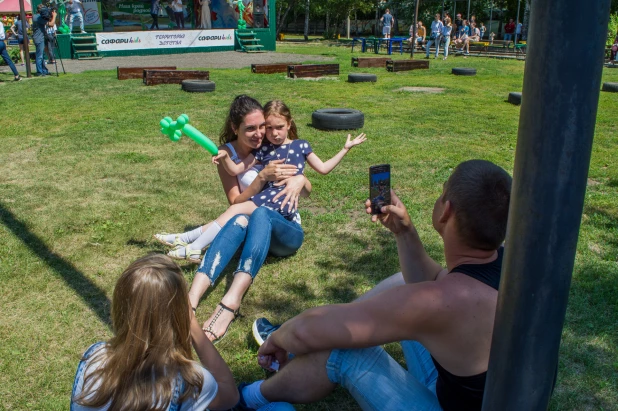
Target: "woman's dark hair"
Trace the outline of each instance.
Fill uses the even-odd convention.
[[[238,95],[233,101],[230,107],[228,115],[219,136],[220,137],[219,142],[222,145],[235,140],[238,138],[234,130],[234,128],[238,129],[244,118],[248,114],[256,110],[263,111],[263,108],[258,101],[246,95]]]

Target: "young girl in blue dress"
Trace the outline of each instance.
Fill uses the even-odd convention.
[[[266,120],[266,137],[268,141],[253,153],[242,160],[238,159],[233,151],[228,146],[223,146],[212,160],[216,165],[220,161],[227,172],[232,176],[237,176],[254,168],[259,169],[274,160],[284,160],[284,164],[296,166],[296,171],[289,170],[289,176],[303,174],[307,163],[320,174],[326,175],[336,167],[351,148],[362,143],[367,139],[363,132],[353,139],[349,133],[343,149],[332,158],[324,162],[314,153],[308,141],[298,139],[297,129],[289,109],[282,101],[275,100],[267,103],[264,107],[264,116]],[[216,219],[211,227],[218,229],[224,225],[233,217],[239,214],[251,215],[257,207],[265,207],[278,212],[288,220],[300,223],[300,217],[297,211],[297,203],[285,203],[281,195],[284,185],[270,181],[264,187],[261,192],[255,195],[248,201],[230,206],[223,214]],[[193,262],[199,262],[201,251],[213,241],[215,237],[208,233],[210,228],[203,232],[193,243],[179,245],[167,254],[171,257],[177,259],[186,259]],[[184,235],[180,234],[156,235],[157,239],[166,244],[173,244],[174,239]]]

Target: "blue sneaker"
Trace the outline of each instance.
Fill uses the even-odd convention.
[[[280,328],[281,325],[274,325],[270,323],[267,319],[262,317],[255,320],[252,327],[254,338],[260,347],[268,337],[275,331]]]

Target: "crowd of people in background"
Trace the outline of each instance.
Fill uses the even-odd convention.
[[[461,13],[457,13],[456,17],[453,21],[449,14],[445,13],[444,18],[438,13],[435,15],[428,32],[422,21],[418,21],[415,32],[414,25],[410,26],[409,34],[410,36],[408,40],[412,46],[419,48],[426,53],[425,57],[429,59],[430,51],[430,47],[435,47],[435,58],[438,58],[441,46],[443,49],[443,60],[447,59],[450,45],[452,44],[458,52],[468,56],[471,43],[481,41],[487,37],[492,44],[495,37],[495,33],[491,33],[487,36],[488,31],[483,22],[477,24],[475,15],[470,16],[470,19],[462,19]],[[511,42],[516,43],[521,40],[522,24],[520,23],[515,24],[513,19],[509,19],[509,21],[504,28],[504,40],[507,41],[507,46]]]

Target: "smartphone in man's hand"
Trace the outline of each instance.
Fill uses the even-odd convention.
[[[390,164],[383,164],[369,167],[370,190],[371,214],[381,214],[381,207],[391,204],[391,199],[390,192],[391,188],[390,175]]]

